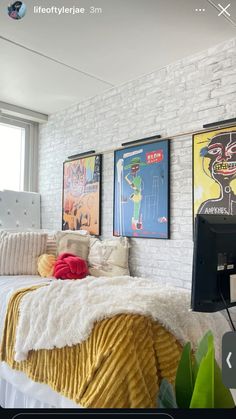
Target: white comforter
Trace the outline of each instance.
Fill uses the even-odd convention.
[[[149,279],[122,276],[110,278],[99,278],[89,277],[80,281],[53,281],[49,285],[27,294],[21,301],[19,322],[17,329],[15,352],[15,360],[20,361],[26,359],[29,350],[61,348],[67,345],[71,346],[86,340],[91,332],[95,322],[120,313],[135,313],[143,315],[148,315],[162,324],[169,330],[183,343],[191,341],[194,348],[203,335],[210,329],[215,337],[216,356],[219,362],[222,335],[230,329],[227,321],[221,313],[206,314],[189,312],[190,302],[190,292],[186,290],[177,288],[163,287]]]

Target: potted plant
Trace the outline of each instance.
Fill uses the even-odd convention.
[[[203,338],[199,344],[195,354],[192,354],[191,344],[187,343],[184,347],[177,371],[175,383],[175,388],[165,379],[162,380],[158,397],[158,408],[234,408],[235,404],[232,396],[230,390],[226,388],[222,380],[222,373],[215,359],[214,340],[212,333],[208,332]]]

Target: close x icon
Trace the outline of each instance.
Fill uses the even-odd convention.
[[[219,14],[218,15],[218,16],[225,15],[229,17],[231,16],[229,10],[230,6],[231,8],[231,3],[229,3],[226,7],[221,5],[222,4],[218,4],[218,5],[221,10]]]

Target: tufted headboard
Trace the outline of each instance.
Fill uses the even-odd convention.
[[[5,190],[0,192],[0,229],[13,229],[17,230],[30,229],[40,229],[40,194],[36,193],[28,192],[19,192],[13,191]]]

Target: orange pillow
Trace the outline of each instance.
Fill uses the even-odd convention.
[[[56,261],[56,257],[54,255],[50,254],[42,254],[38,259],[38,271],[41,277],[48,278],[46,277],[51,277],[53,276],[54,266]]]

